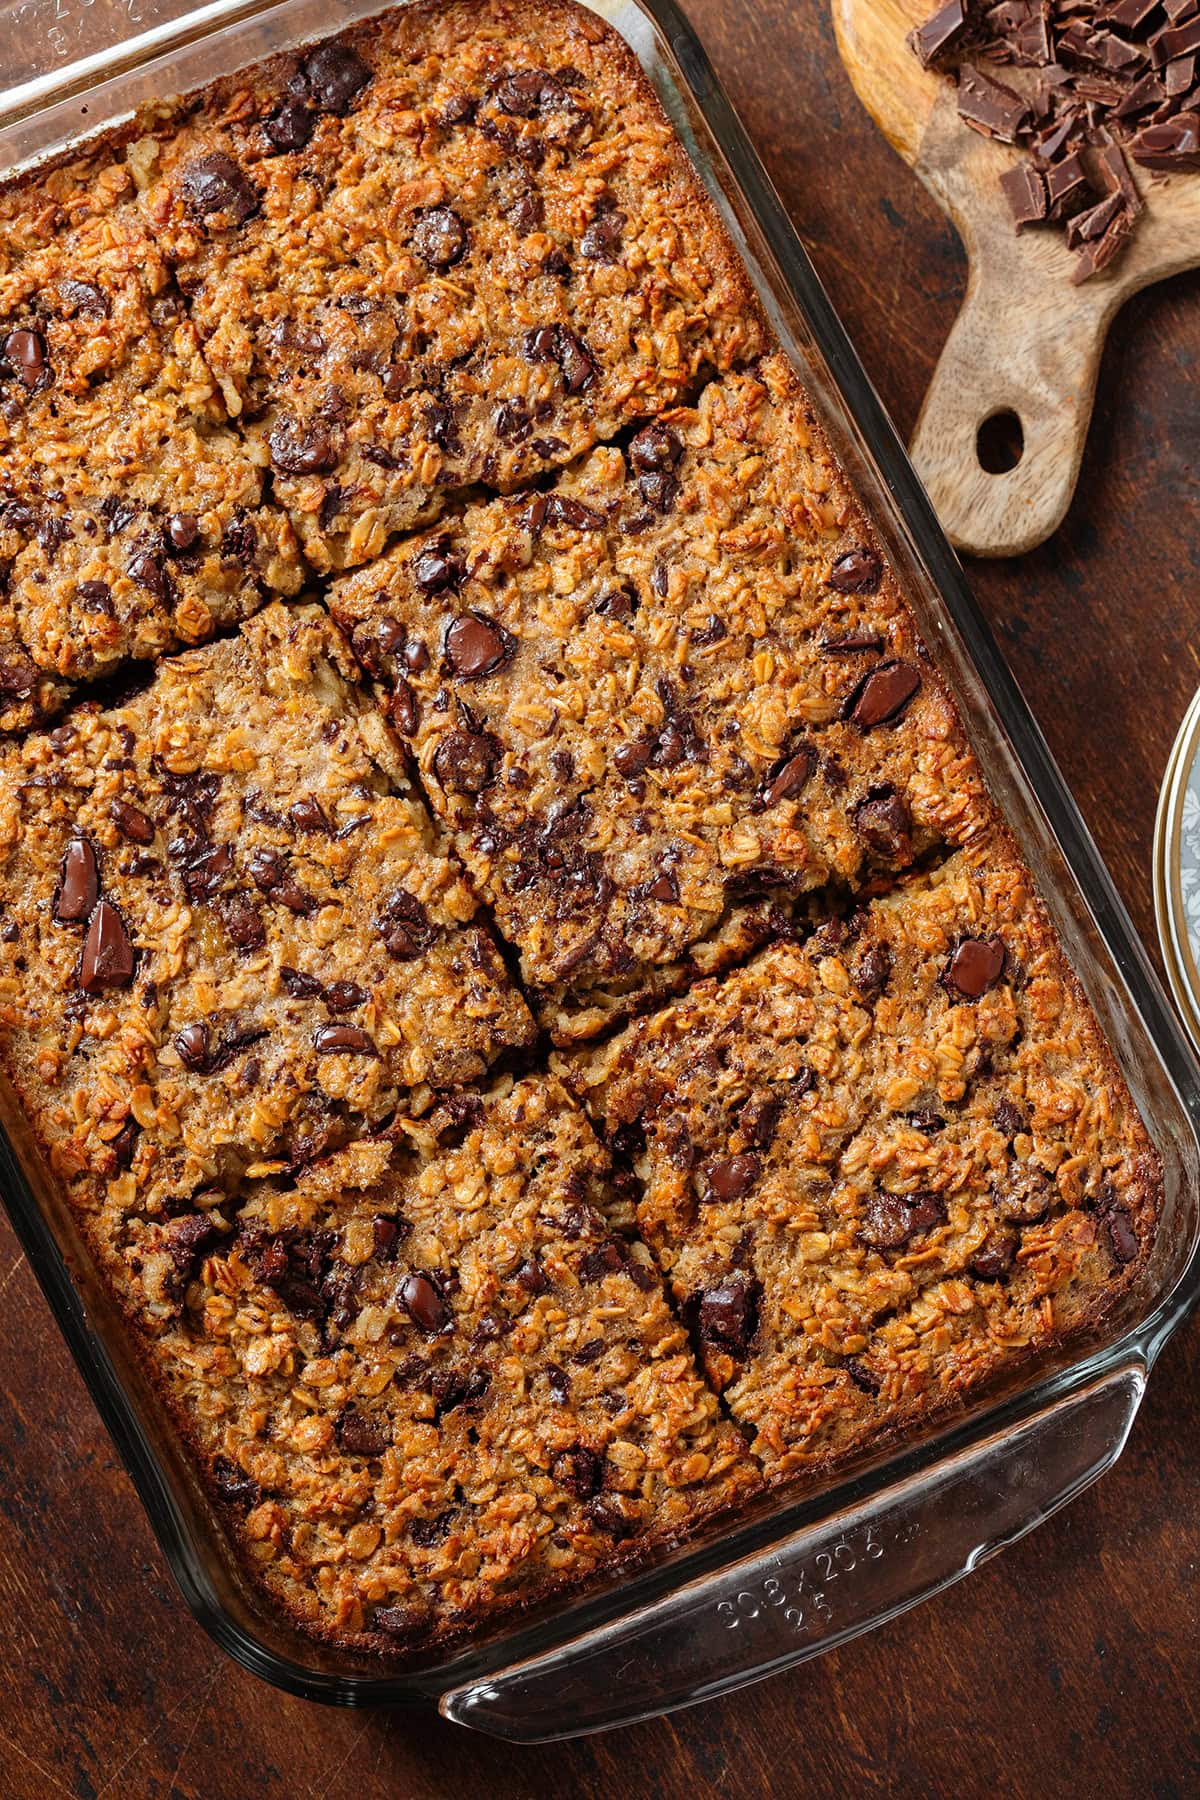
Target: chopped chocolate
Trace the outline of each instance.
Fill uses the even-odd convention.
[[[964,121],[984,135],[1014,144],[1019,130],[1029,116],[1028,103],[1011,88],[975,66],[963,65],[959,72],[958,91],[958,113]]]
[[[1021,162],[1000,177],[1001,187],[1009,203],[1015,226],[1019,230],[1028,225],[1044,221],[1048,217],[1049,205],[1045,179],[1030,162]]]

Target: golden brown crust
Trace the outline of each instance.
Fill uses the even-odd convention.
[[[707,1369],[773,1480],[837,1456],[916,1412],[935,1411],[994,1375],[1015,1351],[1046,1347],[1091,1320],[1133,1281],[1148,1254],[1156,1219],[1156,1156],[1019,864],[995,841],[961,853],[797,944],[776,945],[722,983],[708,982],[570,1065],[573,1080],[610,1139],[627,1154],[641,1184],[636,1220],[697,1329]]]
[[[423,783],[507,939],[520,947],[523,975],[556,1042],[588,1036],[663,989],[742,957],[817,891],[856,888],[972,838],[988,818],[980,778],[955,713],[837,468],[815,435],[809,401],[781,355],[707,385],[695,407],[676,408],[636,434],[626,448],[603,447],[541,492],[475,504],[332,587],[329,601],[365,665],[384,685],[394,723],[412,745]]]
[[[723,369],[763,348],[764,334],[745,278],[654,94],[624,44],[581,8],[487,2],[402,8],[320,47],[219,85],[165,135],[145,138],[143,210],[183,289],[225,403],[272,464],[275,485],[317,570],[352,566],[380,553],[389,537],[440,513],[445,490],[479,481],[507,490],[682,399],[707,367]]]

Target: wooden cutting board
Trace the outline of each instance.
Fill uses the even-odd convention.
[[[1132,171],[1149,204],[1122,258],[1078,288],[1070,284],[1074,260],[1060,231],[1034,228],[1017,233],[997,179],[1019,153],[984,137],[958,120],[953,82],[922,68],[904,40],[935,9],[934,0],[832,0],[838,48],[858,95],[894,148],[914,170],[955,225],[969,254],[967,296],[939,361],[912,438],[911,454],[947,533],[958,548],[980,557],[1020,554],[1044,541],[1060,525],[1077,481],[1106,330],[1122,301],[1153,281],[1200,264],[1200,173],[1148,180],[1143,170]],[[979,427],[1005,413],[1016,414],[1024,441],[1018,462],[1004,473],[988,473],[979,460]]]

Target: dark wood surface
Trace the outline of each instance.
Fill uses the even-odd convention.
[[[385,1800],[432,1795],[793,1795],[1186,1796],[1200,1789],[1200,1325],[1183,1329],[1165,1351],[1119,1468],[1071,1508],[953,1590],[840,1652],[727,1699],[662,1721],[568,1746],[510,1749],[445,1725],[430,1713],[337,1713],[280,1696],[230,1664],[190,1619],[6,1224],[0,1228],[0,1792],[8,1796],[198,1796],[202,1800]],[[1150,857],[1156,791],[1177,723],[1200,678],[1200,276],[1147,291],[1118,318],[1103,364],[1098,408],[1076,504],[1056,539],[1023,562],[973,567],[976,588],[1147,941],[1153,940]],[[873,130],[848,89],[819,0],[691,0],[694,20],[899,428],[906,435],[962,290],[963,260],[954,234]]]

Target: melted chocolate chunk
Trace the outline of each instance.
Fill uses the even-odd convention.
[[[905,800],[889,784],[871,788],[864,799],[853,809],[852,818],[856,832],[871,853],[895,867],[911,862],[913,854],[911,813]]]
[[[748,1352],[757,1330],[761,1283],[736,1273],[699,1296],[696,1309],[697,1329],[702,1342],[715,1350],[743,1359]]]
[[[989,1281],[1000,1281],[1010,1273],[1016,1258],[1018,1243],[1015,1233],[997,1232],[990,1235],[982,1247],[973,1254],[968,1263],[969,1271],[979,1279]]]
[[[217,152],[194,161],[184,169],[180,183],[185,205],[196,218],[206,221],[216,217],[228,218],[234,225],[242,225],[258,210],[261,197],[258,189],[234,160],[226,154]]]
[[[433,772],[440,785],[449,792],[474,797],[481,795],[492,782],[500,754],[499,741],[490,733],[456,730],[448,733],[439,740],[433,756]]]
[[[761,1164],[758,1156],[751,1153],[741,1153],[724,1159],[711,1165],[708,1171],[708,1199],[729,1202],[744,1197],[756,1182],[761,1171]]]
[[[85,938],[79,964],[78,985],[86,995],[127,986],[132,982],[134,967],[134,952],[120,914],[114,906],[102,900],[94,908]]]
[[[367,1414],[352,1404],[347,1404],[340,1411],[335,1422],[335,1431],[339,1447],[349,1454],[370,1458],[382,1456],[392,1443],[391,1421],[386,1414],[379,1413]]]
[[[430,1336],[441,1332],[449,1321],[450,1315],[440,1284],[434,1276],[425,1272],[411,1272],[402,1279],[397,1292],[397,1300],[419,1328]]]
[[[371,71],[354,49],[335,41],[320,45],[305,57],[302,66],[305,79],[313,101],[320,111],[343,115],[349,111],[352,103],[371,78]]]
[[[312,135],[316,120],[316,114],[300,97],[289,97],[265,123],[263,129],[272,146],[282,152],[296,151],[306,146]]]
[[[43,384],[49,373],[48,349],[45,338],[38,330],[22,328],[9,332],[3,340],[2,349],[4,362],[25,390],[33,391]]]
[[[864,732],[899,718],[921,685],[921,676],[916,668],[900,659],[880,664],[866,675],[852,690],[843,708],[843,716]]]
[[[494,673],[510,660],[515,651],[515,639],[494,620],[485,614],[476,612],[459,616],[451,623],[446,632],[444,645],[446,657],[453,674],[460,679],[477,680]]]
[[[961,939],[946,962],[940,977],[943,986],[951,997],[972,1001],[978,1000],[1000,980],[1005,971],[1006,949],[1002,939],[994,934],[984,938],[968,937]]]
[[[424,548],[411,560],[410,567],[414,582],[425,594],[436,594],[458,586],[465,578],[466,572],[464,564],[457,558],[451,555],[444,539],[437,543]]]
[[[605,1464],[604,1458],[597,1452],[578,1444],[555,1456],[551,1466],[552,1479],[579,1500],[585,1500],[597,1493],[603,1480]]]
[[[469,248],[469,232],[462,218],[449,206],[436,206],[422,213],[418,219],[411,241],[414,254],[431,268],[446,269],[460,262]]]
[[[841,555],[833,564],[829,579],[829,586],[844,594],[876,592],[882,580],[882,565],[875,551],[860,545]]]
[[[761,793],[760,804],[764,810],[770,809],[782,801],[796,797],[804,788],[817,767],[817,753],[810,745],[801,745],[775,764],[768,776]]]
[[[319,1028],[314,1037],[314,1048],[319,1055],[335,1054],[360,1055],[376,1058],[379,1053],[371,1037],[361,1028],[348,1025],[330,1025]]]
[[[78,837],[69,841],[63,857],[54,901],[53,916],[59,923],[79,923],[88,919],[99,898],[99,874],[95,850],[89,839]]]
[[[880,1190],[873,1194],[867,1204],[858,1232],[859,1239],[871,1248],[881,1251],[891,1251],[904,1248],[912,1237],[944,1223],[946,1216],[945,1204],[939,1196],[931,1192],[922,1191],[909,1195],[894,1194]]]
[[[284,474],[300,476],[327,472],[335,468],[339,460],[339,453],[334,436],[327,426],[318,420],[300,421],[283,414],[272,426],[267,440],[273,466]]]

